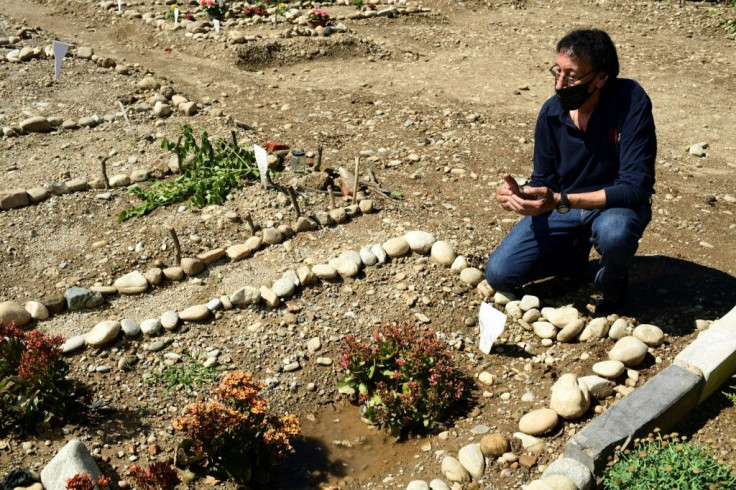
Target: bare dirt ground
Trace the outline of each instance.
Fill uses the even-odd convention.
[[[639,386],[669,363],[696,335],[695,320],[716,320],[736,304],[736,185],[736,41],[719,24],[736,16],[736,8],[710,3],[579,1],[523,2],[433,1],[426,13],[346,21],[348,32],[322,37],[278,37],[286,27],[248,26],[238,29],[258,37],[244,44],[228,45],[226,35],[195,37],[116,14],[95,1],[0,2],[0,38],[22,34],[14,46],[0,46],[0,126],[12,126],[33,115],[73,118],[112,115],[97,127],[3,138],[0,142],[0,191],[80,178],[90,180],[99,176],[99,157],[115,152],[108,162],[110,175],[143,168],[162,180],[171,156],[160,149],[161,138],[176,139],[183,123],[226,139],[234,129],[240,141],[276,140],[311,151],[324,144],[323,169],[350,166],[358,154],[395,198],[370,195],[378,210],[342,225],[296,235],[287,245],[265,249],[246,262],[213,264],[198,280],[167,284],[139,297],[111,297],[102,308],[53,316],[38,327],[67,336],[82,334],[102,319],[149,318],[231,292],[246,284],[271,284],[284,270],[384,240],[412,229],[426,230],[453,244],[477,268],[516,221],[495,204],[494,190],[503,172],[526,177],[530,171],[536,113],[554,90],[548,72],[557,39],[572,28],[592,26],[607,30],[618,46],[623,76],[639,80],[653,100],[659,143],[654,217],[644,237],[632,274],[631,301],[623,314],[634,322],[660,325],[669,336],[640,369]],[[168,335],[169,351],[196,354],[221,349],[220,364],[247,370],[272,381],[266,394],[273,407],[300,415],[305,437],[280,471],[280,487],[404,488],[410,480],[439,478],[441,457],[478,438],[469,431],[478,424],[510,436],[525,411],[546,406],[554,378],[564,372],[587,373],[593,363],[604,358],[613,341],[543,346],[529,332],[511,330],[490,356],[478,352],[476,317],[481,298],[446,269],[415,255],[366,271],[357,279],[306,289],[282,308],[220,312],[215,320]],[[294,216],[286,198],[248,183],[224,205],[184,211],[172,206],[121,224],[115,217],[137,199],[117,189],[108,202],[92,190],[62,195],[31,206],[0,212],[0,301],[36,301],[72,286],[108,285],[125,272],[174,262],[167,227],[177,229],[185,257],[241,241],[249,235],[243,223],[226,219],[226,213],[251,214],[256,224],[292,222]],[[427,315],[430,327],[452,339],[460,365],[470,376],[486,369],[497,377],[493,387],[476,387],[476,407],[443,433],[398,443],[361,423],[357,410],[334,389],[340,366],[318,366],[306,354],[305,340],[319,335],[323,345],[319,355],[339,359],[342,335],[367,336],[376,325],[393,320],[416,321],[416,314]],[[172,417],[199,394],[143,383],[144,377],[162,366],[162,353],[143,352],[139,341],[124,340],[112,350],[93,350],[71,357],[72,376],[88,385],[102,408],[88,420],[27,437],[0,439],[0,469],[43,467],[66,439],[80,438],[97,454],[106,473],[121,481],[133,459],[144,463],[173,457]],[[714,446],[719,457],[736,464],[736,410],[717,394],[678,429]],[[65,58],[61,80],[53,81],[53,60],[5,63],[5,55],[13,48],[45,46],[56,38],[132,66],[129,76],[78,58]],[[518,488],[559,455],[567,439],[594,416],[562,426],[532,467],[494,463],[482,483],[491,488]],[[153,96],[136,85],[147,74],[203,106],[198,116],[159,119],[137,106]],[[530,287],[548,305],[574,304],[583,312],[592,299],[590,285],[554,281]],[[164,14],[163,2],[123,2],[124,10]],[[328,208],[325,194],[304,192],[308,212]],[[130,353],[142,354],[134,371],[117,370],[117,358]],[[553,364],[538,363],[514,344],[531,343],[533,353],[553,357]],[[283,358],[300,359],[302,370],[282,373]],[[707,141],[704,158],[688,155],[688,146]],[[353,6],[326,5],[333,16],[353,13]],[[126,103],[131,129],[119,112],[117,101]],[[293,177],[287,169],[274,180],[287,184]],[[100,365],[112,365],[111,372],[96,372]],[[616,397],[598,402],[606,409]]]

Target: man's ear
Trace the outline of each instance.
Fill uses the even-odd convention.
[[[596,87],[599,89],[603,87],[607,82],[609,78],[608,74],[604,72],[601,72],[598,80],[596,83]]]

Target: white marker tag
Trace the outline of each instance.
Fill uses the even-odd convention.
[[[117,0],[118,10],[118,12],[121,12],[122,11],[122,7],[121,0]]]
[[[220,28],[220,21],[216,19],[213,19],[214,29],[215,27],[215,32],[219,34]]]
[[[179,9],[177,8],[175,8],[174,11],[174,23],[177,24],[178,24],[179,13]]]
[[[494,343],[504,330],[507,316],[502,313],[486,302],[482,302],[479,311],[480,339],[479,348],[484,354],[489,354]]]
[[[54,40],[53,43],[53,49],[55,65],[55,80],[59,80],[63,59],[67,53],[69,44]]]
[[[121,101],[117,101],[120,109],[121,109],[123,115],[129,130],[132,130],[128,116],[124,106]]]
[[[268,167],[268,154],[265,149],[258,145],[254,144],[253,146],[256,160],[258,167],[263,187],[267,189],[268,183],[267,177]]]

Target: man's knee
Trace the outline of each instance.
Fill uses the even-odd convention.
[[[642,223],[641,218],[629,210],[620,210],[620,212],[611,212],[606,215],[601,217],[601,221],[596,223],[594,227],[594,234],[593,239],[597,249],[601,255],[608,255],[614,257],[619,256],[623,258],[634,255],[637,249],[639,241],[642,236],[646,223]]]
[[[487,282],[496,290],[502,290],[512,288],[518,286],[517,279],[513,277],[512,271],[508,264],[491,255],[488,260],[485,266],[485,277]]]

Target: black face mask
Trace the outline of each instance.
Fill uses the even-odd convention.
[[[595,91],[588,93],[588,88],[595,78],[594,76],[590,81],[569,87],[554,90],[558,99],[562,107],[565,111],[570,111],[579,109]]]

